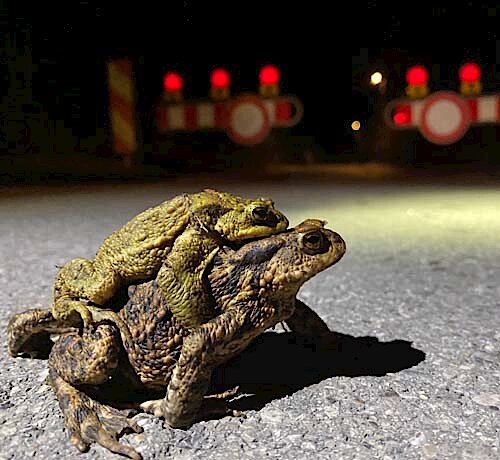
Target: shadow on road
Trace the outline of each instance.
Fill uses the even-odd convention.
[[[231,408],[241,410],[258,410],[273,400],[289,395],[306,387],[331,377],[381,376],[413,367],[425,359],[425,352],[412,347],[410,342],[403,340],[396,340],[389,342],[381,342],[375,337],[355,337],[334,332],[335,341],[324,348],[318,347],[308,339],[291,332],[282,333],[266,332],[255,339],[243,353],[214,370],[210,390],[212,394],[239,387],[238,397],[229,404]],[[123,403],[125,408],[134,402],[164,397],[164,390],[157,393],[124,387],[122,379],[110,379],[107,383],[98,387],[88,387],[86,392],[100,401],[119,407]],[[46,358],[52,345],[47,332],[32,336],[34,349],[29,342],[23,344],[24,349],[42,351],[40,358]]]
[[[292,333],[280,333],[268,332],[257,338],[242,354],[216,370],[213,377],[214,390],[218,392],[239,385],[240,394],[244,395],[231,403],[231,407],[241,410],[258,410],[271,401],[291,394],[303,388],[331,377],[344,376],[350,377],[367,376],[381,376],[413,367],[425,359],[425,353],[411,346],[410,341],[396,340],[389,342],[381,342],[375,337],[356,337],[339,334],[339,341],[332,351],[321,350]]]

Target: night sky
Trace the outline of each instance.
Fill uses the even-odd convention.
[[[296,94],[305,102],[306,116],[296,132],[317,137],[326,146],[345,141],[347,122],[357,113],[369,113],[371,100],[366,80],[371,70],[388,68],[393,73],[389,92],[399,96],[404,90],[404,72],[409,64],[425,63],[431,71],[431,84],[435,89],[456,86],[456,69],[466,60],[473,59],[482,64],[485,90],[498,90],[500,46],[497,33],[500,15],[493,2],[454,2],[452,7],[436,6],[429,8],[416,2],[335,2],[293,2],[229,1],[206,2],[172,0],[162,3],[143,1],[130,5],[123,2],[81,2],[45,3],[37,7],[12,1],[3,4],[3,28],[8,35],[15,31],[19,47],[30,53],[34,64],[33,81],[33,105],[48,111],[51,117],[67,119],[77,135],[86,136],[106,124],[105,58],[116,56],[132,56],[140,61],[142,103],[143,109],[159,95],[163,71],[177,69],[186,77],[187,96],[202,97],[207,94],[209,73],[214,66],[223,65],[232,73],[235,91],[256,89],[258,68],[264,63],[274,63],[281,68],[283,92]]]

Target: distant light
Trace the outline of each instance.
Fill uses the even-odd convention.
[[[280,75],[279,71],[277,67],[272,65],[266,65],[260,70],[259,77],[260,83],[263,85],[278,85],[280,79]]]
[[[217,68],[212,72],[211,77],[211,83],[212,87],[217,88],[225,88],[229,87],[230,83],[230,76],[228,72],[224,69],[220,68]]]
[[[164,84],[165,91],[169,93],[174,92],[179,92],[182,90],[183,86],[183,81],[182,77],[178,74],[174,72],[167,72],[165,75],[163,82]]]
[[[383,75],[379,71],[372,73],[370,79],[370,83],[375,86],[380,84],[381,83],[383,79]]]
[[[427,70],[424,66],[420,65],[416,65],[408,69],[406,74],[406,78],[408,85],[426,85],[428,82],[429,75]]]
[[[459,77],[461,81],[467,83],[471,83],[478,82],[481,77],[481,71],[479,65],[475,63],[470,62],[463,64],[459,70]]]
[[[354,131],[359,131],[361,127],[361,125],[360,121],[356,120],[351,123],[351,129]]]
[[[396,107],[393,113],[393,120],[395,124],[400,126],[409,124],[411,121],[411,114],[410,107],[408,106],[399,106],[401,107]]]

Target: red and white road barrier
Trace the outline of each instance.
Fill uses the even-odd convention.
[[[109,109],[112,128],[113,150],[117,153],[130,156],[137,150],[137,141],[136,120],[133,71],[132,62],[126,59],[117,59],[108,62],[109,105]]]
[[[303,107],[300,101],[292,96],[286,96],[270,99],[265,99],[253,94],[245,94],[225,102],[198,102],[173,105],[162,102],[156,109],[156,126],[160,133],[171,131],[191,131],[213,129],[225,130],[230,138],[236,143],[244,145],[253,145],[262,142],[268,135],[272,127],[289,127],[298,123],[303,115]]]
[[[471,125],[478,125],[496,123],[500,123],[500,94],[493,94],[474,97],[463,97],[457,93],[449,91],[438,91],[421,100],[397,99],[392,101],[386,106],[385,113],[386,122],[391,127],[397,129],[417,128],[426,139],[432,143],[445,145],[454,143],[461,139]]]

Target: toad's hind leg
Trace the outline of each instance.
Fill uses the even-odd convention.
[[[86,452],[92,443],[97,443],[111,451],[138,460],[142,458],[140,454],[131,447],[118,442],[117,438],[122,432],[130,431],[138,433],[142,432],[142,428],[133,421],[116,409],[99,403],[71,385],[62,378],[52,366],[49,371],[48,382],[54,390],[64,417],[65,425],[68,432],[70,442],[82,452]]]
[[[121,280],[121,276],[108,264],[104,262],[99,258],[93,261],[82,258],[75,258],[64,265],[60,270],[56,278],[54,286],[54,297],[53,314],[56,319],[61,320],[69,320],[76,312],[81,316],[86,326],[92,321],[92,316],[84,303],[79,301],[80,298],[90,301],[98,305],[102,305],[113,296],[120,286]]]
[[[140,454],[130,447],[119,443],[116,438],[124,431],[142,432],[141,428],[133,421],[116,409],[97,402],[75,387],[79,385],[99,385],[105,383],[114,373],[118,365],[119,348],[117,338],[117,332],[115,326],[106,324],[100,324],[94,329],[84,329],[82,337],[76,333],[63,336],[55,344],[49,357],[49,370],[48,383],[53,387],[63,413],[66,427],[68,431],[71,443],[81,451],[87,451],[92,443],[97,443],[113,452],[128,456],[134,459],[141,459]]]
[[[113,374],[118,366],[120,349],[118,335],[115,325],[100,324],[93,328],[85,328],[81,336],[76,332],[63,335],[54,345],[49,357],[49,366],[55,369],[64,380],[75,385],[99,385],[107,381]]]

